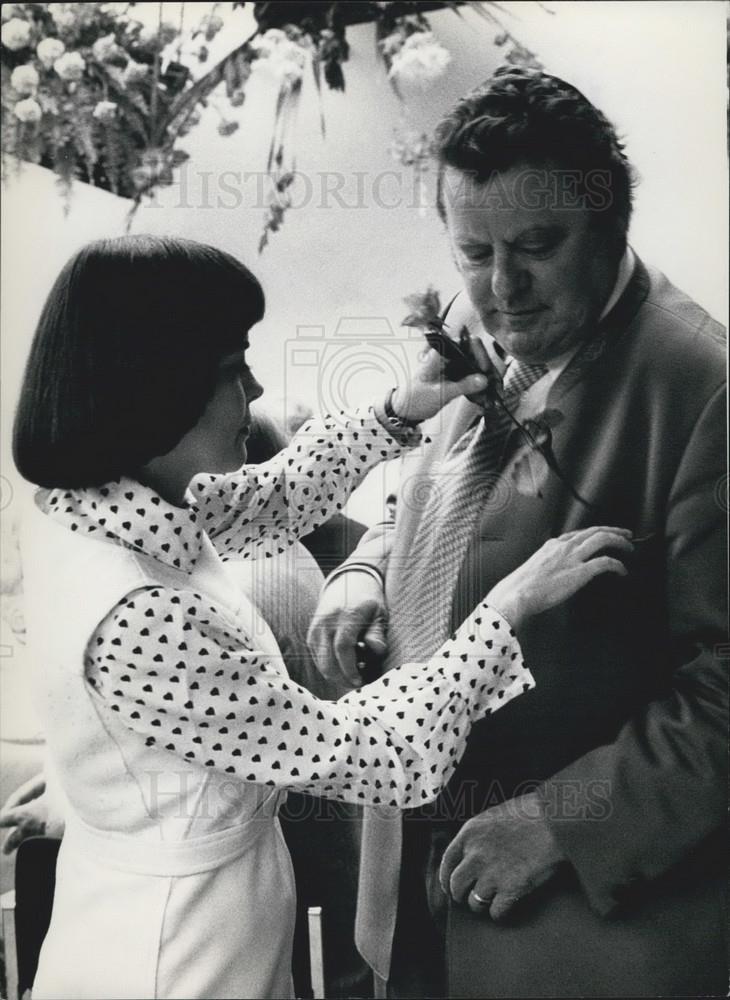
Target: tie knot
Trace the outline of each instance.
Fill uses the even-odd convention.
[[[528,364],[513,358],[505,372],[503,384],[504,394],[514,398],[519,396],[548,372],[548,367],[544,364]]]

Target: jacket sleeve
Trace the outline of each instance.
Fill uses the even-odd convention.
[[[394,538],[395,522],[387,521],[375,525],[367,530],[350,556],[328,576],[325,585],[339,576],[350,571],[365,567],[375,570],[380,576],[384,580],[387,569],[388,561]]]
[[[727,496],[724,392],[720,389],[709,402],[695,425],[673,483],[666,516],[666,601],[675,656],[668,668],[672,686],[665,698],[651,702],[625,723],[613,743],[598,747],[552,777],[543,786],[546,817],[559,844],[573,866],[594,909],[608,914],[630,891],[668,871],[721,826],[727,814],[727,752],[728,696],[727,671],[726,512]],[[586,790],[592,781],[603,787],[601,817],[569,819],[555,806],[567,784]]]

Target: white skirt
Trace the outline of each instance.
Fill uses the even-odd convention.
[[[42,949],[33,991],[33,999],[105,1000],[128,998],[292,998],[291,957],[295,912],[295,890],[291,862],[276,816],[254,818],[236,827],[181,842],[157,842],[96,830],[74,818],[67,826],[59,855],[52,921]]]

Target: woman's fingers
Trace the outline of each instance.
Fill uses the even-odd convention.
[[[485,389],[488,383],[485,375],[479,374],[472,374],[456,382],[444,382],[445,394],[445,399],[452,399],[459,395],[469,395],[477,393]]]
[[[478,368],[485,372],[489,371],[492,365],[491,361],[482,340],[478,336],[472,335],[470,338],[470,346],[472,354]]]

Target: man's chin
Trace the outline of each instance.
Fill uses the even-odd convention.
[[[524,331],[500,331],[495,338],[508,355],[524,363],[540,363],[548,360],[552,353],[550,339],[543,334]]]

